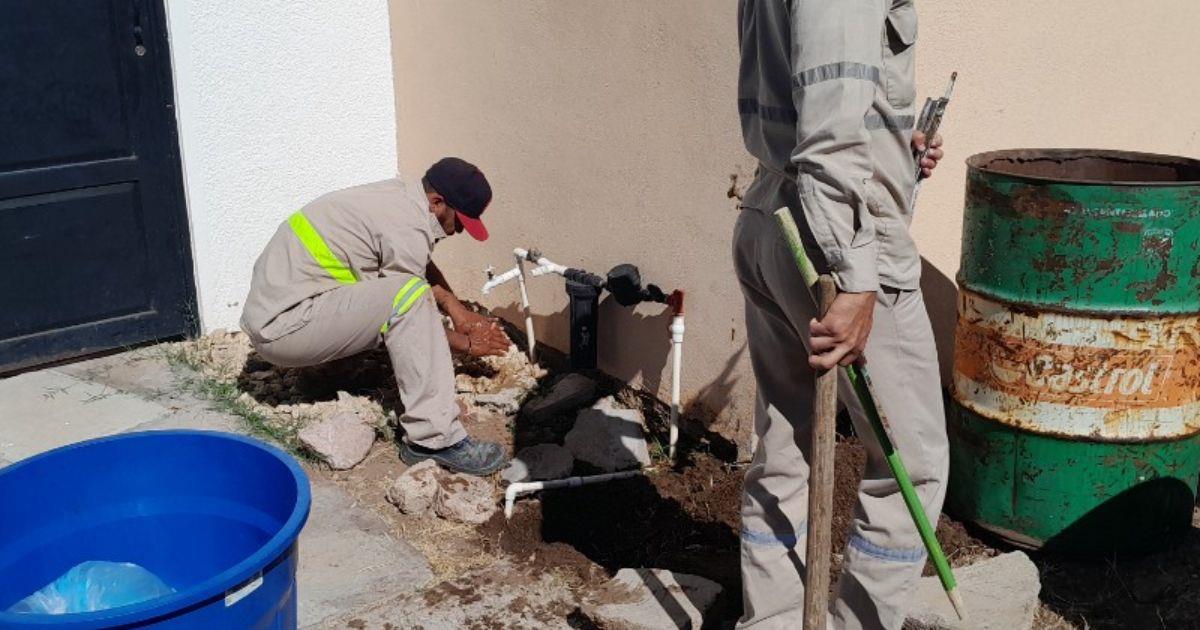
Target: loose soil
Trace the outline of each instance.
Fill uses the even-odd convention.
[[[546,570],[566,568],[583,585],[597,585],[623,567],[654,567],[702,576],[720,583],[725,591],[718,619],[732,621],[741,615],[738,530],[742,480],[746,466],[722,461],[706,452],[692,450],[675,470],[655,472],[646,476],[604,484],[544,493],[539,500],[520,502],[511,521],[498,514],[478,529],[487,550],[504,552],[516,561]],[[841,549],[846,545],[866,453],[856,437],[839,440],[835,453],[834,558],[833,578],[842,565]],[[938,533],[949,559],[959,567],[995,553],[958,523],[942,518]]]

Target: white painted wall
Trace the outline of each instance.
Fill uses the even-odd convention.
[[[387,0],[340,0],[336,2],[289,2],[282,0],[167,0],[168,27],[172,51],[184,176],[203,329],[236,328],[255,259],[280,222],[306,202],[330,190],[396,175],[397,153]]]

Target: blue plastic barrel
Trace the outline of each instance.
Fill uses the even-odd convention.
[[[295,628],[297,539],[308,516],[311,500],[308,479],[295,460],[277,448],[246,437],[223,433],[190,431],[158,431],[119,435],[65,446],[0,469],[0,611],[4,611],[83,561],[134,562],[158,576],[177,592],[141,603],[92,613],[45,615],[0,613],[0,628],[102,628],[130,626],[164,628]]]

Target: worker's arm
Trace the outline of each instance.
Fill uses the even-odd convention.
[[[876,227],[867,205],[866,181],[873,176],[866,119],[882,79],[881,36],[886,15],[885,3],[875,0],[796,0],[791,17],[792,41],[792,97],[798,114],[796,147],[791,157],[798,170],[797,182],[805,217],[841,292],[875,292],[878,288]]]
[[[868,209],[866,183],[873,175],[866,120],[882,78],[881,38],[886,16],[886,4],[877,0],[795,0],[791,17],[792,65],[792,97],[798,115],[796,148],[790,159],[797,168],[797,184],[806,221],[824,255],[840,293],[823,319],[811,322],[811,365],[822,370],[859,360],[871,328],[876,292],[879,288],[877,265],[878,246],[873,218]]]
[[[451,319],[455,328],[446,331],[451,350],[457,354],[469,354],[474,356],[503,355],[512,343],[495,320],[476,313],[464,305],[453,293],[446,279],[434,263],[430,260],[426,269],[426,279],[429,283],[438,307]]]
[[[431,259],[426,268],[426,280],[430,285],[439,309],[454,321],[465,313],[471,311],[457,299],[444,276]]]
[[[431,260],[426,267],[426,279],[430,286],[439,309],[448,316],[455,325],[456,329],[463,330],[471,326],[490,321],[485,317],[472,311],[467,307],[456,297],[443,274]]]

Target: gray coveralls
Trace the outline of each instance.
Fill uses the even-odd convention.
[[[405,412],[400,420],[408,442],[435,449],[451,446],[467,436],[460,422],[451,354],[442,321],[425,276],[434,244],[447,235],[430,211],[422,185],[391,179],[329,193],[306,205],[283,222],[256,262],[240,325],[259,353],[271,363],[291,367],[315,365],[370,350],[383,343],[389,353]]]
[[[741,0],[739,7],[741,59],[738,100],[745,146],[760,162],[755,181],[746,192],[734,236],[734,263],[745,298],[749,347],[759,390],[756,417],[757,447],[744,484],[741,541],[745,612],[739,628],[799,628],[802,622],[808,467],[814,374],[807,364],[810,324],[817,312],[771,213],[784,205],[793,212],[816,264],[832,274],[841,291],[877,293],[874,321],[865,354],[881,408],[889,416],[896,443],[928,514],[939,514],[948,472],[948,454],[936,351],[919,284],[920,258],[908,230],[911,219],[906,204],[915,183],[910,141],[914,118],[914,49],[917,25],[913,0]],[[838,390],[868,448],[868,461],[831,613],[833,628],[900,628],[905,618],[905,600],[923,566],[926,554],[894,480],[845,379]]]

